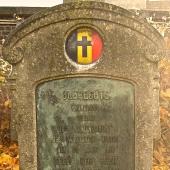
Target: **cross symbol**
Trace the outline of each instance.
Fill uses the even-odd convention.
[[[91,41],[87,41],[87,37],[86,36],[82,36],[82,41],[77,41],[77,46],[82,46],[83,50],[83,57],[88,57],[87,54],[87,48],[88,46],[92,46]]]

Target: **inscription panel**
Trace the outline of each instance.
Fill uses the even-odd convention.
[[[68,78],[46,82],[38,86],[36,92],[37,116],[38,166],[38,170],[126,170],[134,170],[135,154],[134,156],[135,151],[134,112],[134,86],[131,84],[123,81],[100,78],[91,78]]]

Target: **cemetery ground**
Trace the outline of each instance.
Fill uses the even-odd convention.
[[[160,62],[161,87],[160,96],[160,106],[161,126],[161,139],[155,142],[153,160],[153,170],[170,170],[170,60],[164,60]],[[1,86],[0,97],[0,118],[1,136],[0,155],[0,170],[19,170],[19,157],[18,146],[17,141],[10,141],[9,128],[10,122],[8,121],[10,116],[11,104],[8,89],[5,84],[5,79],[4,77],[0,77]]]

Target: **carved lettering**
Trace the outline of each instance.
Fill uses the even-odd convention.
[[[64,157],[57,157],[56,160],[56,165],[71,165],[72,161],[71,156],[66,156]]]
[[[102,165],[117,165],[118,163],[118,156],[104,156],[104,157],[100,159],[101,166]]]
[[[71,110],[74,112],[94,112],[98,110],[99,110],[100,106],[96,104],[83,105],[79,104],[72,104],[71,106]]]
[[[102,142],[105,143],[118,143],[118,136],[102,136]]]
[[[118,143],[114,144],[116,145],[106,146],[105,149],[105,153],[110,153],[117,154],[118,152]]]
[[[41,85],[38,92],[37,105],[37,119],[38,159],[39,167],[63,170],[123,170],[127,169],[134,170],[133,164],[134,152],[134,138],[132,138],[134,133],[134,120],[133,89],[131,85],[122,81],[106,79],[92,78],[71,78],[67,79],[64,79],[52,81]]]
[[[66,147],[62,146],[59,146],[57,149],[57,153],[62,153],[62,154],[66,153],[66,149],[67,151]]]
[[[94,158],[80,158],[80,164],[84,166],[88,166],[86,165],[90,166],[88,165],[93,165],[95,162]]]
[[[96,133],[110,133],[113,127],[114,126],[107,124],[109,125],[102,124],[104,125],[95,125],[91,124],[93,125],[83,125],[71,127],[74,129],[74,132],[81,133],[93,133],[91,134]]]
[[[64,100],[109,100],[112,98],[109,96],[109,92],[107,91],[98,90],[94,91],[71,91],[67,90],[69,91],[63,91],[63,96]]]
[[[95,143],[96,141],[96,137],[94,136],[85,136],[81,135],[79,136],[66,136],[66,142],[69,143]]]

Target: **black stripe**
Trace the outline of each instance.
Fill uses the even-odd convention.
[[[66,52],[70,59],[71,58],[74,62],[78,62],[77,59],[78,58],[77,55],[77,31],[75,31],[71,33],[68,37],[66,41],[66,46],[65,44],[66,50]]]

